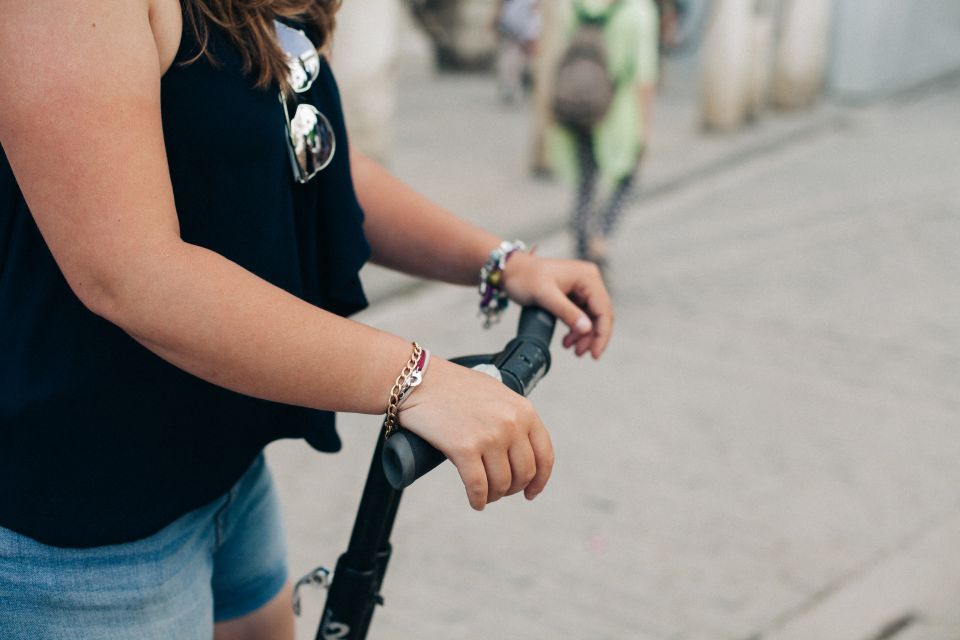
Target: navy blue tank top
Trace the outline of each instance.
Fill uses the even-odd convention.
[[[340,446],[331,414],[252,398],[204,382],[155,356],[114,325],[88,311],[69,288],[31,216],[4,153],[0,149],[0,525],[54,546],[86,547],[125,542],[145,537],[227,491],[268,442],[281,438],[305,438],[316,450],[337,451]],[[211,25],[210,44],[217,66],[203,58],[185,65],[198,49],[190,28],[185,28],[176,61],[162,79],[161,98],[165,143],[183,241],[215,251],[284,290],[332,312],[345,316],[367,305],[357,274],[370,253],[362,228],[363,214],[353,189],[346,133],[337,86],[324,60],[319,80],[300,98],[316,106],[332,123],[338,146],[333,162],[305,186],[294,182],[286,145],[284,116],[277,89],[259,90],[243,72],[240,55],[223,33]]]

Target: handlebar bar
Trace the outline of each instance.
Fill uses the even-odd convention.
[[[497,377],[508,387],[519,394],[527,396],[549,369],[551,362],[549,347],[554,331],[556,319],[548,312],[538,307],[525,307],[521,313],[516,337],[509,342],[501,352],[488,356],[468,356],[451,359],[455,363],[481,370]],[[385,475],[392,486],[398,490],[405,488],[440,464],[446,458],[443,454],[417,435],[409,431],[400,429],[387,439],[383,449],[382,459]]]

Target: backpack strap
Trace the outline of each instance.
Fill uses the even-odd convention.
[[[606,10],[598,14],[594,14],[590,12],[585,8],[580,0],[576,0],[573,5],[577,21],[579,25],[605,26],[608,21],[612,18],[619,6],[623,4],[623,0],[615,0],[608,6]]]
[[[590,13],[583,5],[582,0],[574,0],[573,6],[578,26],[591,26],[603,28],[613,17],[621,6],[625,4],[624,0],[613,0],[606,10],[598,14]],[[624,77],[613,77],[612,79],[616,87],[619,87],[626,83],[628,78],[634,76],[636,71],[636,62],[631,56],[631,61],[624,74],[617,74]]]

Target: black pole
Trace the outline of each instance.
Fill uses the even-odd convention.
[[[379,591],[391,554],[389,539],[403,491],[394,490],[386,480],[381,461],[383,434],[378,432],[378,442],[373,456],[347,551],[339,558],[328,593],[316,640],[365,640],[376,604],[383,603]]]

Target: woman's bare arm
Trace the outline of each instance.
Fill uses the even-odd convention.
[[[324,312],[262,280],[223,257],[180,239],[160,119],[160,61],[149,21],[149,0],[6,0],[0,36],[0,140],[38,226],[74,293],[94,312],[115,323],[160,356],[203,379],[251,396],[309,407],[372,413],[382,412],[393,380],[411,351],[407,341]],[[457,466],[474,508],[522,488],[530,498],[545,486],[553,460],[548,434],[529,404],[482,375],[437,359],[412,399],[403,423],[445,452]]]
[[[160,62],[143,1],[18,0],[6,4],[0,43],[0,59],[7,61],[0,74],[0,138],[34,217],[73,290],[90,309],[118,325],[166,359],[200,377],[245,394],[305,406],[372,413],[382,411],[387,390],[410,349],[406,341],[326,313],[273,286],[217,254],[181,241],[165,157],[159,109]]]
[[[372,259],[379,264],[418,276],[466,285],[478,285],[480,269],[492,249],[500,243],[499,238],[455,216],[399,180],[378,164],[358,151],[352,151],[351,161],[356,191],[366,214],[365,232],[373,249]],[[612,304],[595,266],[588,263],[565,260],[554,260],[518,253],[510,259],[504,272],[505,287],[511,298],[521,304],[537,304],[553,312],[571,330],[562,343],[567,347],[574,347],[578,356],[588,352],[598,359],[612,336],[613,316]]]
[[[477,285],[480,268],[489,254],[500,243],[500,238],[454,215],[411,188],[391,174],[378,163],[357,150],[351,149],[351,165],[357,195],[366,214],[364,230],[373,250],[371,260],[377,264],[425,278],[465,285]]]

